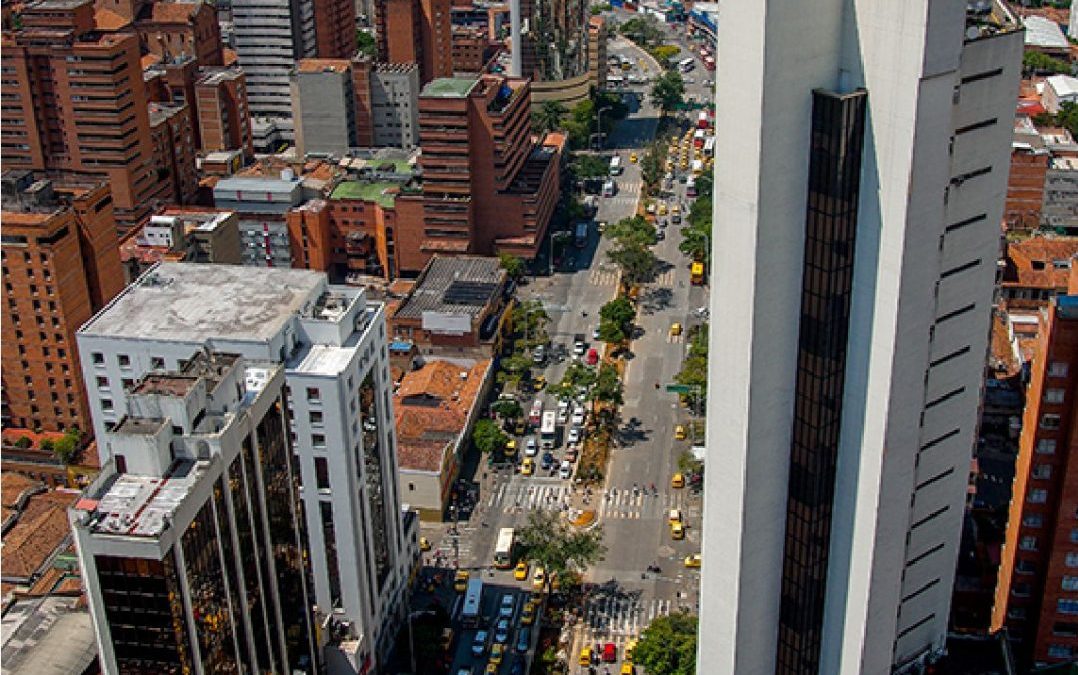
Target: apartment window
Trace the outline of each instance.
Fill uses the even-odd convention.
[[[1012,589],[1012,594],[1018,597],[1029,597],[1031,592],[1031,586],[1027,583],[1022,582],[1013,584]]]
[[[1078,591],[1078,576],[1066,575],[1062,577],[1061,586],[1063,591]]]
[[[1078,568],[1078,552],[1066,552],[1064,563],[1066,567],[1071,568]]]
[[[1069,538],[1071,543],[1078,543],[1078,528],[1072,528],[1070,531]]]
[[[1046,389],[1044,396],[1044,402],[1050,404],[1060,404],[1064,403],[1065,393],[1064,389],[1057,388]]]
[[[1026,551],[1036,551],[1038,548],[1038,541],[1036,536],[1023,536],[1020,541],[1019,548]]]
[[[1058,430],[1060,427],[1060,415],[1047,413],[1041,416],[1040,425],[1042,429],[1051,430]]]
[[[326,448],[326,440],[324,434],[312,434],[311,437],[312,445],[317,448]]]
[[[1078,623],[1070,622],[1054,622],[1052,630],[1052,634],[1056,636],[1069,637],[1078,637]]]
[[[98,352],[94,352],[91,354],[91,358],[94,365],[104,365],[104,357],[102,353]]]
[[[1033,561],[1025,559],[1018,559],[1015,568],[1018,573],[1023,574],[1036,574],[1036,565]]]
[[[1048,464],[1037,464],[1032,468],[1031,474],[1034,479],[1046,480],[1051,478],[1052,470],[1052,466]]]
[[[313,387],[307,387],[306,390],[306,398],[308,402],[316,403],[320,403],[321,401],[320,389]]]
[[[1028,497],[1028,501],[1031,503],[1045,503],[1047,500],[1047,490],[1043,489],[1030,489]]]
[[[1053,454],[1056,452],[1057,442],[1055,439],[1049,439],[1045,438],[1038,440],[1036,447],[1036,452],[1042,454]]]
[[[1028,514],[1023,516],[1022,525],[1029,528],[1039,528],[1043,526],[1043,518],[1041,514]]]
[[[151,370],[163,370],[165,367],[165,360],[163,357],[155,356],[151,358]]]
[[[107,390],[109,387],[109,381],[107,377],[97,376],[96,379],[96,384],[99,389]]]
[[[108,398],[102,398],[101,403],[103,411],[108,412],[112,412],[114,409],[114,405],[112,400]]]
[[[328,463],[327,459],[323,457],[315,457],[316,479],[317,489],[322,490],[328,490],[330,486]]]
[[[1056,644],[1050,644],[1048,648],[1048,656],[1052,658],[1068,659],[1072,658],[1073,652],[1072,648],[1068,645]]]
[[[131,365],[130,357],[125,354],[120,354],[117,358],[120,367],[126,369],[130,369]]]
[[[1048,377],[1066,377],[1068,372],[1068,364],[1065,362],[1056,361],[1050,363],[1048,367]]]
[[[323,423],[323,413],[320,411],[309,411],[309,420],[310,424],[315,425],[321,426]]]
[[[122,378],[122,386],[125,391],[135,386],[135,382],[132,378]]]
[[[1012,607],[1007,612],[1007,618],[1014,620],[1022,620],[1026,619],[1027,613],[1026,608],[1022,607]]]

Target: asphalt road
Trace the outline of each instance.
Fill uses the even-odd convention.
[[[638,324],[643,334],[632,343],[632,357],[626,373],[623,420],[638,420],[614,452],[603,489],[591,498],[605,529],[606,558],[588,572],[587,580],[598,585],[586,601],[584,616],[569,657],[574,669],[582,644],[615,642],[620,660],[626,643],[637,636],[653,618],[682,607],[695,611],[698,572],[683,568],[684,556],[699,551],[701,502],[698,496],[668,487],[680,454],[692,443],[673,439],[675,425],[688,421],[690,413],[678,404],[677,396],[654,386],[672,382],[685,353],[688,327],[699,320],[692,311],[707,304],[706,289],[689,284],[688,260],[679,251],[680,225],[668,225],[665,239],[654,247],[663,270],[641,293]],[[437,552],[485,581],[484,614],[491,625],[495,623],[497,597],[506,589],[530,589],[530,581],[514,581],[512,572],[492,569],[493,546],[500,528],[522,526],[533,509],[560,509],[572,496],[572,483],[544,472],[528,477],[509,471],[498,474],[479,468],[476,478],[480,485],[471,517],[459,523],[457,540],[428,525],[423,533],[436,542]],[[535,278],[518,290],[522,299],[539,298],[552,319],[546,328],[554,345],[562,344],[571,355],[573,336],[582,332],[590,343],[600,307],[615,296],[619,272],[605,255],[610,245],[593,227],[587,246],[579,249],[570,244],[563,252],[561,269],[550,276]],[[630,114],[606,139],[603,155],[621,154],[624,167],[616,197],[601,199],[596,221],[614,222],[635,213],[641,190],[640,165],[628,161],[630,152],[639,151],[654,138],[660,116],[646,96],[651,84],[640,84],[622,91],[630,99]],[[455,668],[485,665],[489,650],[477,658],[470,653],[474,630],[459,632]],[[613,38],[608,52],[648,62],[648,76],[656,75],[654,61],[625,39]],[[680,508],[688,525],[684,541],[672,542],[667,521],[670,508]],[[548,361],[543,373],[551,384],[560,380],[570,360]],[[705,97],[702,63],[686,93]],[[677,182],[674,197],[688,207],[683,184]],[[633,491],[633,486],[656,486],[658,496]],[[669,328],[676,321],[686,327],[681,336],[670,336]],[[552,396],[541,394],[547,410],[556,406]],[[506,657],[500,672],[508,674],[513,659]],[[662,568],[659,574],[643,573],[653,563]],[[565,448],[560,443],[555,453],[559,463]],[[513,620],[517,626],[522,599]]]

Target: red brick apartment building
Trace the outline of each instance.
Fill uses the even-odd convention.
[[[4,88],[4,107],[0,114],[1,158],[6,168],[98,175],[107,178],[112,189],[117,225],[123,230],[147,218],[155,202],[176,201],[167,181],[160,181],[154,159],[146,94],[143,83],[138,35],[131,33],[102,34],[95,29],[93,3],[89,0],[37,0],[26,5],[20,15],[21,28],[3,33],[0,61],[0,83]]]
[[[1041,313],[1038,340],[1033,358],[1006,535],[1000,564],[992,621],[992,630],[1007,629],[1020,660],[1028,664],[1051,664],[1078,659],[1078,404],[1078,268],[1071,268],[1069,294],[1056,296]]]
[[[83,430],[92,429],[78,358],[75,333],[84,322],[122,290],[125,282],[120,264],[111,194],[106,183],[58,186],[48,181],[35,181],[28,171],[5,171],[2,177],[2,271],[5,289],[4,321],[5,337],[2,343],[3,425],[56,432],[74,425]]]
[[[451,77],[454,71],[451,11],[451,0],[380,0],[376,5],[375,18],[379,60],[388,63],[419,63],[421,83],[425,84],[436,78]]]

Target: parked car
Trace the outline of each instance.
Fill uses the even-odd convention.
[[[471,648],[473,655],[480,656],[486,651],[489,634],[487,630],[479,630],[474,637]]]
[[[553,454],[548,451],[543,454],[540,464],[540,468],[543,470],[548,470],[552,468],[555,462],[555,458]]]
[[[517,642],[515,647],[517,652],[522,653],[526,653],[530,646],[531,629],[528,627],[523,627],[519,632],[517,638]]]
[[[538,444],[534,436],[530,436],[526,439],[525,446],[525,457],[535,457],[538,453]]]
[[[567,443],[572,444],[577,444],[581,442],[582,438],[582,430],[578,427],[574,427],[569,430],[567,437]]]
[[[509,618],[513,617],[516,607],[516,600],[515,595],[508,593],[502,595],[499,607],[499,616]]]
[[[568,460],[564,460],[561,465],[559,472],[559,477],[566,480],[571,478],[573,470],[573,465]]]
[[[510,621],[508,618],[502,617],[496,624],[494,632],[494,638],[497,643],[505,643],[508,641],[511,630]]]
[[[582,407],[578,406],[574,411],[571,420],[571,425],[578,427],[583,426],[585,420],[586,414],[586,410]]]

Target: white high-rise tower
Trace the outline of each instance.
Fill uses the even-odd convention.
[[[786,0],[722,3],[719,15],[711,358],[699,672],[733,675],[898,673],[938,652],[944,643],[982,382],[1023,39],[1015,19],[1001,5],[968,8],[964,0],[821,0],[810,7]]]

